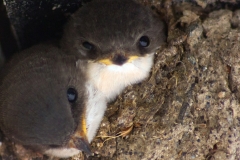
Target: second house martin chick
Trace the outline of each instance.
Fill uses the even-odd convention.
[[[64,54],[57,48],[50,45],[38,45],[20,53],[11,60],[2,70],[0,74],[0,128],[6,137],[17,144],[19,144],[26,148],[38,153],[56,157],[70,157],[83,151],[90,155],[91,153],[87,137],[86,124],[86,92],[85,85],[86,79],[84,66],[86,66],[83,61],[78,60],[77,56],[73,56]]]

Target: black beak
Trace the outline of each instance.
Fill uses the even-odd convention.
[[[128,58],[126,56],[119,54],[118,54],[114,55],[114,57],[110,60],[114,63],[112,64],[121,65],[122,65],[127,62]]]
[[[76,148],[77,149],[83,151],[88,155],[91,156],[89,155],[93,155],[92,154],[89,143],[88,143],[87,139],[82,138],[78,137],[75,137],[73,141]]]

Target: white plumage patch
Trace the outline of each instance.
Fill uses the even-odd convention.
[[[45,151],[45,154],[50,156],[62,158],[66,158],[71,157],[80,153],[80,150],[73,148],[55,148],[53,149],[49,149]]]
[[[141,81],[147,77],[148,77],[151,68],[153,63],[154,53],[146,55],[145,57],[140,57],[136,59],[129,63],[126,63],[121,66],[117,65],[107,65],[95,62],[89,62],[88,67],[88,84],[86,85],[88,93],[87,112],[86,111],[87,123],[87,136],[90,143],[95,135],[103,117],[107,106],[107,102],[113,100],[116,96],[122,92],[125,87],[131,84],[134,84]]]

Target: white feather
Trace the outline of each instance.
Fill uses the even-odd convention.
[[[147,54],[145,57],[140,57],[136,59],[130,63],[123,64],[122,66],[116,65],[106,65],[99,63],[89,62],[88,67],[88,83],[86,86],[88,93],[87,112],[86,111],[87,123],[87,133],[88,141],[91,142],[95,135],[97,131],[105,112],[107,106],[107,102],[113,100],[117,95],[121,93],[126,86],[139,82],[148,77],[151,67],[152,67],[154,54]]]
[[[62,158],[66,158],[71,157],[80,153],[81,151],[77,149],[73,148],[52,148],[54,149],[49,149],[45,151],[45,154],[50,156]]]

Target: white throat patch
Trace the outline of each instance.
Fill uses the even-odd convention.
[[[80,153],[80,150],[78,150],[74,148],[52,148],[54,149],[49,149],[45,151],[45,154],[51,156],[61,158],[66,158],[71,157]]]
[[[106,65],[99,63],[89,62],[88,67],[88,82],[86,86],[89,98],[87,104],[87,111],[86,115],[87,119],[87,136],[90,143],[94,137],[100,124],[105,112],[107,106],[107,102],[113,100],[117,95],[121,93],[126,86],[139,82],[148,77],[151,68],[153,63],[154,53],[146,55],[145,57],[140,57],[134,60],[130,63],[123,64],[122,66],[114,65]]]
[[[112,100],[119,94],[120,94],[125,87],[131,84],[134,84],[148,77],[151,67],[152,67],[154,54],[149,54],[144,57],[140,57],[134,60],[130,63],[123,64],[122,66],[116,65],[106,65],[98,63],[89,63],[89,72],[88,78],[89,76],[89,80],[96,88],[96,89],[103,93],[103,95],[109,100],[107,101]]]

